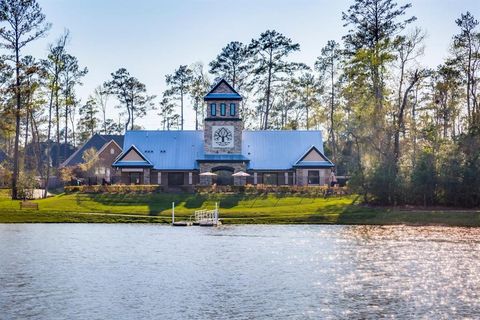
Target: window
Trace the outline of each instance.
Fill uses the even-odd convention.
[[[308,171],[308,184],[317,185],[321,184],[320,183],[320,180],[319,171]]]
[[[136,184],[136,185],[140,184],[141,176],[141,174],[137,172],[131,172],[129,175],[129,183],[132,184]]]
[[[169,172],[168,175],[168,185],[171,186],[177,186],[184,185],[184,173],[182,172]]]
[[[210,112],[211,116],[216,116],[216,105],[215,103],[211,103],[210,106]]]
[[[110,149],[110,153],[112,156],[115,152],[115,149],[113,148]]]
[[[235,116],[236,112],[236,107],[235,103],[231,103],[230,106],[230,116]]]
[[[263,184],[268,185],[278,185],[278,177],[277,173],[264,173],[263,176]]]
[[[226,114],[226,105],[225,103],[221,103],[220,106],[221,110],[220,108],[221,116],[225,116]]]

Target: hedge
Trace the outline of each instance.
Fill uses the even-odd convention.
[[[85,193],[147,193],[162,192],[164,187],[157,185],[83,185],[81,186],[64,186],[65,193],[72,193],[76,192]]]
[[[258,194],[270,194],[268,193],[313,196],[335,194],[349,194],[347,187],[337,187],[331,188],[327,186],[298,186],[284,185],[278,186],[257,184],[259,185],[231,186],[218,186],[214,185],[208,186],[181,186],[179,189],[183,192],[189,193],[193,192],[202,193],[235,193]],[[65,186],[65,193],[72,193],[76,192],[85,193],[151,193],[168,191],[168,187],[157,185],[90,185],[82,186]]]

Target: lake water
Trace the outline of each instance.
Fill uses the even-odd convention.
[[[428,227],[305,226],[227,226],[217,228],[176,228],[168,226],[116,224],[28,224],[0,225],[0,319],[376,319],[380,318],[425,319],[480,318],[480,229]]]

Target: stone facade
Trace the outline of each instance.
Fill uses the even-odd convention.
[[[308,171],[318,171],[319,173],[320,182],[319,185],[329,185],[330,183],[330,178],[331,170],[330,168],[322,169],[315,169],[317,168],[307,169],[304,168],[300,169],[296,169],[295,172],[296,180],[296,184],[304,186],[309,185],[308,182]]]
[[[211,172],[215,170],[215,168],[232,168],[234,173],[240,171],[246,172],[246,163],[200,163],[200,172]],[[213,183],[214,179],[212,176],[199,176],[199,185],[210,185]],[[247,182],[245,178],[238,177],[234,177],[234,185],[243,185]]]
[[[233,120],[221,120],[205,120],[204,125],[204,146],[205,154],[240,154],[242,146],[242,123],[239,119]],[[233,148],[216,148],[212,147],[212,126],[234,126],[234,139]]]

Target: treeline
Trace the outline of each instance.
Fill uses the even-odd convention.
[[[289,56],[300,49],[299,44],[273,30],[266,31],[249,43],[232,42],[226,45],[215,59],[208,65],[210,74],[227,79],[245,98],[240,114],[248,127],[259,129],[326,129],[327,136],[326,147],[327,153],[336,164],[337,175],[350,175],[350,186],[363,196],[364,201],[389,205],[413,204],[418,205],[439,205],[473,207],[480,205],[480,114],[479,103],[480,33],[477,20],[467,11],[455,20],[459,32],[453,35],[447,59],[434,70],[421,64],[424,51],[425,31],[412,25],[417,18],[410,13],[412,5],[406,4],[401,6],[390,0],[354,0],[352,5],[340,17],[347,30],[341,41],[331,40],[326,43],[313,66],[291,61]],[[194,71],[185,65],[176,70],[174,75],[167,77],[167,83],[173,83],[172,89],[163,95],[166,102],[174,94],[179,97],[183,109],[183,98],[193,86],[195,78],[198,84],[206,78],[197,64]],[[195,113],[203,112],[194,104]],[[170,79],[183,79],[175,83]]]
[[[391,205],[402,204],[470,206],[480,206],[480,118],[479,101],[480,33],[477,20],[468,11],[457,18],[458,32],[453,35],[447,59],[434,70],[422,65],[425,31],[413,26],[416,19],[411,4],[399,5],[390,0],[354,0],[338,20],[347,27],[343,38],[328,41],[320,52],[314,66],[294,61],[294,54],[300,50],[300,44],[275,30],[267,30],[247,43],[229,42],[207,66],[199,62],[180,66],[165,78],[167,89],[157,97],[148,93],[145,85],[123,67],[113,72],[85,102],[75,92],[88,71],[68,49],[68,31],[50,46],[44,57],[22,56],[24,48],[47,33],[49,25],[36,1],[0,0],[0,37],[4,53],[0,62],[1,102],[0,145],[11,160],[3,165],[3,171],[10,171],[14,198],[16,186],[27,177],[38,176],[47,180],[75,148],[96,133],[121,134],[126,130],[139,129],[138,119],[158,113],[160,128],[166,130],[184,129],[184,113],[195,113],[195,129],[201,129],[204,115],[203,96],[219,78],[225,78],[245,98],[239,111],[247,129],[325,129],[327,154],[337,165],[337,174],[350,176],[350,185],[368,201]],[[112,107],[119,109],[118,118],[108,118]]]

